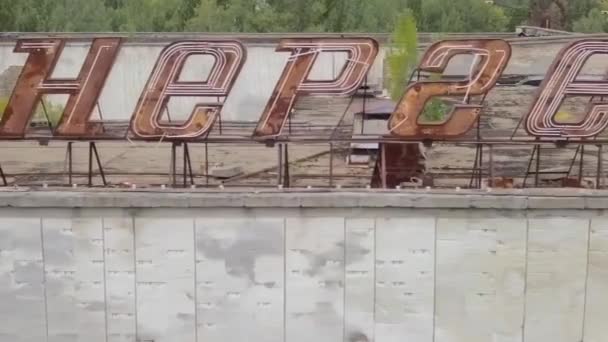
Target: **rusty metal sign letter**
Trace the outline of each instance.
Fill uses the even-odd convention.
[[[43,94],[69,94],[69,98],[58,126],[55,130],[54,135],[62,137],[92,138],[102,133],[102,123],[88,122],[119,50],[121,42],[121,38],[98,38],[93,41],[77,79],[51,79],[52,74],[66,42],[62,39],[27,39],[18,41],[14,51],[29,54],[6,108],[0,123],[0,138],[20,138],[24,136],[26,129]]]
[[[563,49],[550,67],[542,84],[536,100],[526,118],[525,128],[530,135],[540,137],[578,138],[595,136],[603,131],[608,125],[608,103],[604,101],[600,103],[594,102],[589,103],[586,114],[584,119],[577,123],[562,123],[556,122],[555,117],[562,104],[568,96],[608,96],[608,79],[600,81],[577,81],[576,78],[587,61],[592,55],[599,54],[608,55],[608,40],[581,40],[573,43]]]
[[[389,120],[389,129],[392,134],[401,137],[415,139],[426,139],[453,138],[464,134],[471,129],[480,114],[482,106],[469,104],[470,97],[485,94],[491,90],[506,67],[511,55],[511,47],[505,40],[483,39],[479,40],[464,40],[442,41],[434,44],[426,51],[417,70],[435,73],[443,73],[451,59],[457,55],[465,54],[474,56],[470,69],[469,77],[464,80],[455,82],[439,81],[428,81],[416,82],[407,88],[395,111]],[[420,123],[419,118],[424,110],[426,103],[434,97],[440,96],[462,96],[462,102],[455,105],[444,121],[439,123]]]
[[[304,38],[300,39],[283,39],[277,48],[277,52],[288,52],[292,53],[255,129],[254,137],[261,138],[271,138],[279,135],[299,95],[333,96],[350,96],[358,90],[378,53],[378,43],[370,38],[351,38],[343,39],[317,38],[309,39]],[[340,73],[334,80],[310,80],[308,77],[317,58],[321,52],[344,52],[348,54],[347,60]]]
[[[246,59],[246,51],[239,41],[179,41],[168,46],[161,52],[154,69],[141,96],[131,122],[131,131],[135,137],[141,139],[170,138],[191,139],[199,137],[208,132],[222,108],[224,103],[202,103],[195,106],[189,118],[181,125],[163,124],[160,121],[163,112],[167,105],[170,98],[175,96],[184,97],[227,97]],[[202,81],[188,82],[178,80],[188,57],[195,55],[207,55],[213,57],[215,61],[206,80]]]

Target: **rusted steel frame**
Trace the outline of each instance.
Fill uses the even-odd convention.
[[[353,96],[352,95],[348,104],[340,118],[339,122],[338,120],[338,125],[335,126],[329,138],[329,139],[333,139],[340,128],[345,127],[341,125],[345,117],[354,101],[355,97]],[[363,123],[366,120],[362,120]]]
[[[177,184],[176,175],[177,170],[176,169],[177,155],[176,157],[177,151],[176,152],[178,142],[173,141],[171,147],[170,173],[170,181],[173,187],[176,187]]]
[[[132,175],[141,176],[151,176],[158,177],[167,176],[167,172],[130,172],[126,171],[122,172],[108,172],[104,171],[104,174],[106,177],[111,176],[128,176]],[[10,175],[19,176],[35,176],[39,175],[52,176],[65,176],[67,172],[21,172],[19,173],[15,173]],[[88,171],[84,172],[72,172],[73,177],[88,177]],[[194,177],[204,177],[204,175],[195,174]]]
[[[542,147],[539,145],[537,145],[537,156],[536,163],[535,182],[535,187],[538,187],[539,185],[540,168],[541,152]]]
[[[479,169],[479,173],[477,181],[477,188],[481,188],[482,187],[483,169],[483,144],[478,145],[478,146],[480,153],[479,163],[478,167]]]
[[[579,165],[578,182],[579,186],[583,185],[582,184],[584,168],[584,162],[585,150],[585,146],[583,145],[581,145],[581,149]]]
[[[478,173],[477,184],[477,188],[482,188],[483,170],[483,144],[481,145],[477,145],[476,150],[476,159],[479,155],[479,165],[475,164],[473,169],[476,175]],[[490,167],[489,186],[492,186],[493,180],[493,145],[489,145],[490,151]],[[482,141],[481,134],[481,112],[477,119],[476,138],[478,141]],[[482,105],[485,100],[487,96],[487,91],[483,96],[479,104]],[[467,104],[471,103],[470,102],[470,96],[467,100]]]
[[[88,163],[88,186],[91,187],[93,186],[92,181],[92,173],[93,163],[92,146],[93,142],[89,142],[89,146]]]
[[[475,187],[480,189],[482,185],[483,173],[483,143],[481,143],[476,145],[476,152],[473,169],[471,168],[472,173],[469,185],[469,187],[473,187],[473,183],[476,182]]]
[[[184,189],[187,185],[187,176],[189,176],[190,181],[190,185],[195,185],[190,155],[188,143],[184,141],[183,146],[183,183]]]
[[[44,99],[41,96],[40,101],[40,103],[43,109],[44,114],[49,128],[52,133],[54,129],[54,128],[49,116],[48,113]]]
[[[361,117],[365,117],[366,111],[367,90],[368,84],[368,76],[366,73],[364,80],[364,86],[363,84],[364,89],[364,93],[362,103],[362,110],[363,116]],[[363,134],[364,128],[364,124],[365,120],[362,119],[361,126],[361,134]],[[354,97],[354,96],[352,96],[351,100],[351,104]]]
[[[284,159],[283,184],[284,187],[288,188],[291,186],[290,177],[290,170],[289,159],[288,144],[284,144]]]
[[[329,143],[329,150],[330,148],[329,157],[329,186],[332,187],[333,185],[333,180],[334,176],[333,171],[333,164],[334,155],[333,157],[334,152],[333,143]]]
[[[386,152],[385,145],[381,145],[381,166],[380,170],[381,182],[382,188],[386,189],[387,187],[387,177]]]
[[[205,183],[208,187],[209,183],[209,176],[210,178],[209,171],[209,160],[208,145],[209,145],[206,141],[205,143],[205,180],[206,178]]]
[[[0,177],[2,178],[3,186],[8,186],[8,183],[3,169],[1,165],[0,166]]]
[[[316,173],[313,173],[309,174],[292,174],[291,177],[293,178],[297,178],[301,179],[306,178],[319,178],[326,179],[328,178],[328,174],[324,173],[320,174]],[[336,178],[364,178],[362,177],[357,175],[347,174],[336,174],[334,171],[333,177]]]
[[[534,145],[532,152],[532,153],[528,162],[528,167],[527,165],[526,171],[522,185],[523,188],[526,188],[527,180],[531,172],[532,164],[533,166],[534,159],[538,145]]]
[[[187,154],[188,149],[187,144],[185,141],[182,145],[182,159],[183,163],[182,167],[183,179],[183,187],[185,188],[187,185],[187,177],[188,169],[187,171],[188,164],[188,160],[189,156]]]
[[[104,186],[107,186],[107,183],[102,164],[96,146],[95,142],[89,142],[89,151],[88,174],[88,186],[91,187],[93,186],[92,180],[93,174],[93,156],[95,157],[96,161],[102,181]]]
[[[472,188],[475,180],[477,176],[479,168],[478,169],[479,149],[479,145],[476,145],[475,151],[474,164],[472,170],[471,168],[472,172],[471,177],[469,183],[469,188]]]
[[[381,143],[402,144],[423,143],[425,140],[415,139],[402,139],[386,138],[382,139],[369,137],[357,137],[353,138],[339,137],[334,139],[330,139],[323,137],[288,137],[284,136],[276,140],[276,143],[318,144],[337,143]],[[551,140],[521,139],[513,140],[503,139],[490,138],[482,140],[462,139],[447,140],[445,139],[432,140],[434,145],[473,145],[482,144],[487,145],[491,144],[496,145],[510,146],[523,145],[527,146],[540,144],[541,145],[550,145],[554,146],[563,142],[563,140]],[[191,144],[225,144],[244,145],[255,144],[260,145],[260,141],[251,139],[250,137],[228,138],[219,138],[209,137],[208,139],[188,141]],[[604,145],[608,144],[608,139],[587,140],[569,140],[567,144],[599,145]],[[49,141],[48,137],[27,137],[23,139],[19,141]],[[94,141],[125,141],[124,139],[114,138],[96,139]],[[159,143],[159,140],[152,140],[148,141]],[[171,143],[171,141],[165,140],[161,142]],[[63,139],[57,139],[60,141],[67,141]],[[93,141],[86,139],[82,141]]]
[[[583,145],[578,145],[574,156],[571,161],[569,168],[567,172],[567,174],[568,178],[571,174],[574,167],[574,165],[576,162],[576,160],[580,152],[580,150]]]
[[[494,150],[494,146],[492,145],[488,145],[489,147],[489,179],[488,186],[493,187],[494,185],[494,174],[495,176],[494,167],[494,162],[493,158]]]
[[[73,142],[69,141],[67,147],[68,167],[68,181],[70,185],[72,184],[73,176]]]
[[[598,145],[598,157],[597,162],[596,183],[596,189],[601,189],[604,177],[603,176],[603,147],[602,145]]]
[[[277,144],[278,157],[277,176],[277,185],[282,185],[283,169],[282,165],[283,161],[283,151],[282,144]]]

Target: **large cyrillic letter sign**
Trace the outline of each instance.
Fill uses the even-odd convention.
[[[222,107],[224,103],[202,103],[195,106],[191,115],[185,122],[179,125],[163,124],[160,120],[170,98],[174,96],[187,97],[227,97],[237,77],[246,58],[246,51],[238,41],[182,41],[167,46],[161,53],[154,69],[141,96],[131,122],[131,131],[136,138],[145,139],[171,138],[190,139],[202,136],[210,129]],[[206,80],[191,82],[180,81],[179,78],[187,58],[196,55],[208,55],[213,57],[215,62]]]
[[[0,124],[0,138],[22,138],[43,94],[70,94],[69,98],[65,107],[61,121],[54,132],[55,136],[81,138],[93,138],[102,133],[102,124],[89,122],[91,116],[107,77],[113,65],[120,47],[121,38],[99,38],[94,40],[77,79],[50,79],[64,46],[64,39],[30,39],[18,41],[15,51],[29,54],[6,108]]]
[[[292,53],[257,125],[254,136],[260,138],[270,138],[278,136],[284,126],[298,96],[303,95],[334,96],[346,96],[351,95],[359,89],[376,57],[378,52],[378,45],[375,40],[368,38],[357,38],[337,39],[319,38],[317,39],[282,39],[276,51],[281,52],[286,51]],[[344,52],[348,54],[347,61],[336,79],[327,81],[309,80],[309,74],[318,56],[323,52]]]
[[[548,71],[542,84],[539,94],[526,119],[525,128],[530,135],[540,137],[559,137],[563,138],[592,137],[602,132],[608,125],[608,103],[589,103],[585,118],[578,123],[560,123],[555,120],[555,116],[566,98],[570,96],[608,96],[608,80],[602,81],[576,81],[577,77],[587,60],[594,54],[608,55],[608,40],[581,40],[573,43],[563,49]]]
[[[436,43],[427,50],[421,61],[418,70],[436,73],[443,73],[451,59],[457,55],[466,54],[474,56],[470,71],[470,78],[457,82],[432,81],[416,82],[408,87],[389,121],[389,129],[392,134],[401,137],[415,139],[427,139],[450,138],[459,136],[469,131],[481,113],[482,106],[469,104],[470,97],[485,94],[491,90],[504,70],[511,56],[511,47],[505,40],[466,40],[444,41]],[[420,123],[419,118],[422,113],[427,102],[437,96],[461,96],[462,100],[460,104],[455,105],[445,121],[440,123]]]

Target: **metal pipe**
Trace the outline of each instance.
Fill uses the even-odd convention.
[[[93,159],[92,150],[93,142],[90,142],[89,145],[88,172],[88,186],[91,187],[92,187],[92,157]]]
[[[205,172],[206,184],[208,187],[209,183],[209,162],[208,145],[209,144],[205,143]]]
[[[182,147],[183,153],[182,152],[183,165],[183,187],[186,188],[187,184],[187,143],[183,143],[183,149]]]
[[[96,161],[98,165],[99,171],[102,178],[103,185],[106,186],[107,184],[106,178],[104,173],[103,166],[101,162],[97,148],[95,143],[91,143],[94,145],[92,145],[93,151],[95,155]]]
[[[72,181],[73,169],[73,158],[72,154],[73,152],[72,148],[73,142],[69,141],[71,142],[68,142],[67,151],[68,149],[68,173],[69,183],[71,186],[73,179]]]
[[[599,144],[598,149],[598,163],[596,181],[596,188],[600,190],[603,186],[603,181],[604,177],[603,176],[603,146]]]
[[[585,147],[586,146],[582,145],[581,146],[580,162],[579,167],[578,182],[579,186],[582,185],[583,176],[584,168],[584,163]]]
[[[331,142],[329,145],[330,150],[329,161],[329,186],[332,187],[333,185],[333,145]]]
[[[493,145],[489,145],[489,181],[488,183],[490,187],[493,187],[494,185],[494,171],[493,152]]]
[[[278,166],[277,168],[278,172],[277,185],[282,185],[283,179],[283,148],[282,144],[277,144],[278,158]]]
[[[171,176],[170,180],[174,188],[176,185],[176,143],[172,141],[171,154],[171,166],[170,164],[171,170]]]
[[[386,164],[386,152],[384,146],[385,145],[381,145],[381,176],[382,186],[385,190],[387,187],[387,183]]]
[[[541,150],[541,146],[539,145],[537,145],[537,155],[536,164],[535,183],[535,187],[539,188],[539,178],[540,172],[539,174],[540,168]]]

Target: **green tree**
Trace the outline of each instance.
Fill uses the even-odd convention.
[[[398,17],[395,29],[391,38],[391,49],[387,57],[387,61],[390,74],[390,81],[389,88],[391,99],[398,101],[401,97],[409,79],[411,73],[417,62],[417,48],[418,44],[416,22],[411,10],[406,10]]]
[[[169,32],[182,30],[185,25],[184,17],[187,13],[184,0],[129,0],[124,2],[123,6],[118,7],[113,14],[115,17],[113,21],[114,29],[118,31],[137,32]]]
[[[601,7],[601,2],[598,0],[570,0],[568,4],[568,9],[569,13],[568,17],[570,18],[572,22],[568,24],[574,24],[577,20],[588,16],[588,15],[592,9],[597,9]]]
[[[426,0],[422,2],[418,28],[425,32],[500,32],[505,30],[509,21],[502,8],[477,0]]]
[[[13,28],[16,31],[48,31],[52,32],[61,31],[107,31],[111,29],[109,17],[105,4],[103,0],[64,0],[60,2],[52,0],[21,0],[15,4]]]
[[[0,31],[10,31],[14,30],[15,26],[15,6],[12,0],[0,0]]]
[[[187,23],[186,28],[191,31],[226,32],[279,32],[288,30],[287,24],[288,20],[287,16],[278,12],[269,4],[264,1],[234,0],[223,4],[214,0],[202,0],[200,4],[195,10],[194,15]]]
[[[33,32],[40,31],[49,31],[49,27],[50,15],[54,7],[52,1],[48,0],[20,0],[13,5],[15,6],[14,13],[15,17],[14,22],[14,30],[17,31]]]
[[[64,0],[62,3],[56,3],[53,7],[48,20],[48,31],[81,32],[106,32],[111,30],[111,26],[110,11],[106,8],[103,0]]]
[[[588,33],[594,33],[605,32],[608,24],[606,16],[599,9],[595,8],[590,11],[587,16],[583,17],[579,19],[573,23],[573,29],[575,32]]]

